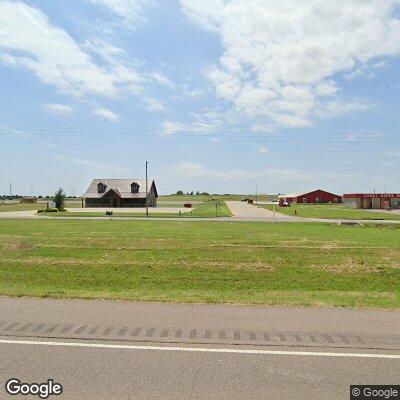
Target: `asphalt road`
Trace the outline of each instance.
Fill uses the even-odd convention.
[[[60,398],[71,399],[227,399],[329,399],[336,400],[349,398],[349,385],[358,383],[377,384],[398,383],[400,359],[388,359],[287,355],[222,353],[127,349],[29,345],[21,344],[0,344],[1,380],[17,377],[25,382],[44,382],[50,377],[63,386],[64,392]],[[3,399],[7,398],[7,394],[0,392]]]
[[[14,376],[25,382],[44,382],[51,377],[63,385],[64,391],[60,398],[73,399],[328,399],[349,399],[349,384],[399,384],[400,368],[400,311],[382,311],[339,309],[318,309],[295,307],[237,306],[155,304],[101,301],[18,299],[0,298],[0,398],[12,398],[4,392],[4,383]]]
[[[297,217],[285,215],[278,212],[274,214],[272,211],[243,202],[239,201],[225,201],[233,215],[232,217],[194,218],[181,218],[177,217],[165,218],[157,218],[154,214],[158,212],[166,212],[167,208],[160,208],[156,210],[150,210],[151,218],[139,217],[110,217],[106,216],[102,217],[85,216],[73,217],[75,216],[61,217],[44,216],[41,214],[37,215],[35,210],[25,211],[0,212],[0,219],[65,219],[69,220],[73,219],[86,220],[152,220],[152,221],[159,220],[165,221],[169,220],[190,222],[197,221],[234,222],[267,222],[271,223],[275,222],[280,223],[286,222],[293,223],[305,222],[318,223],[332,223],[336,224],[347,223],[353,224],[357,223],[374,225],[400,224],[400,220],[361,220],[357,221],[353,220],[339,219],[307,218]],[[68,209],[72,212],[76,212],[80,209]],[[175,209],[176,212],[180,209]]]

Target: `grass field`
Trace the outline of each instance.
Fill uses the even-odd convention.
[[[218,217],[226,217],[232,215],[225,203],[219,203],[218,207],[216,212],[216,202],[206,202],[201,204],[194,204],[195,209],[191,212],[184,212],[180,215],[177,213],[152,213],[151,207],[149,210],[149,216],[156,218],[195,218]],[[71,217],[105,217],[105,212],[60,212],[58,213],[46,213],[45,216],[58,217],[64,216]],[[113,216],[118,217],[146,217],[144,212],[142,213],[134,213],[113,211]]]
[[[298,305],[344,306],[398,308],[400,304],[400,229],[385,227],[358,227],[321,224],[281,224],[217,222],[59,220],[5,220],[0,222],[0,294],[18,296],[101,298],[154,301],[252,303]]]
[[[280,207],[276,204],[275,208],[277,212],[287,215],[309,218],[343,219],[354,220],[400,220],[400,214],[379,212],[371,212],[360,210],[347,208],[341,205],[330,205],[328,204],[314,205],[294,204],[290,207]],[[270,205],[262,205],[262,207],[272,210],[274,206]]]
[[[249,196],[248,194],[231,194],[197,195],[163,195],[159,197],[159,201],[183,201],[187,202],[196,201],[220,201],[235,200],[240,201],[241,199],[249,197],[255,199],[254,193]],[[278,196],[277,195],[273,195],[259,194],[257,197],[259,201],[272,201],[277,200]]]
[[[47,202],[40,202],[32,204],[25,204],[17,202],[0,202],[0,212],[20,211],[37,210],[46,208]],[[73,208],[77,207],[81,207],[81,203],[82,202],[74,200],[76,201],[67,201],[66,203],[66,207]]]

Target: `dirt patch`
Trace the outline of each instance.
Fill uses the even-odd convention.
[[[339,249],[337,250],[348,249],[364,249],[366,246],[341,246],[337,244],[332,244],[326,243],[319,245],[306,245],[296,244],[300,242],[288,242],[280,242],[276,244],[266,245],[258,245],[236,244],[217,244],[211,245],[211,247],[234,248],[266,248],[277,249],[281,248],[294,249],[317,249],[332,250]]]
[[[313,265],[312,268],[314,268],[333,273],[338,274],[358,274],[369,273],[378,274],[388,267],[387,263],[382,263],[366,264],[363,262],[349,258],[344,260],[340,264],[318,265]]]
[[[28,243],[20,242],[15,242],[8,244],[8,246],[7,246],[9,250],[28,250],[32,248],[32,245]]]

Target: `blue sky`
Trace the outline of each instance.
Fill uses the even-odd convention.
[[[398,172],[400,157],[399,101],[400,97],[400,26],[399,0],[349,0],[345,2],[270,0],[74,0],[62,1],[46,0],[16,1],[0,0],[0,194],[8,193],[10,180],[17,194],[51,194],[61,185],[69,194],[81,194],[93,178],[143,177],[144,161],[149,159],[151,175],[156,177],[160,193],[197,190],[218,193],[254,193],[256,180],[259,192],[282,193],[318,187],[337,192],[400,191]]]

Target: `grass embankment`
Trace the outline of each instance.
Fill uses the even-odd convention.
[[[275,210],[280,213],[287,215],[308,218],[338,219],[357,220],[400,220],[400,214],[380,212],[379,211],[373,212],[348,208],[341,205],[332,205],[328,204],[312,205],[294,204],[290,207],[279,207],[279,205],[275,205]],[[272,211],[273,205],[259,205]]]
[[[216,211],[216,202],[208,202],[200,204],[194,204],[195,209],[193,211],[178,213],[159,212],[155,213],[149,207],[149,218],[197,218],[220,217],[228,217],[232,215],[225,203],[219,203]],[[105,212],[97,212],[70,212],[46,213],[45,216],[58,217],[104,217],[106,216]],[[147,218],[144,212],[120,212],[115,209],[117,211],[113,211],[113,217],[140,217]]]
[[[321,224],[288,224],[151,221],[97,221],[55,220],[5,220],[0,222],[0,294],[18,296],[72,297],[185,302],[214,302],[336,306],[380,307],[393,308],[400,307],[400,229],[384,227],[358,227]]]

